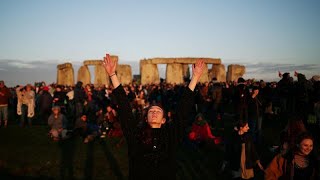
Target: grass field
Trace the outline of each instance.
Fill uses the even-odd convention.
[[[7,128],[0,128],[0,179],[72,179],[70,175],[75,179],[127,179],[128,172],[127,149],[125,144],[119,148],[115,146],[120,139],[97,140],[89,144],[83,144],[81,139],[77,137],[61,142],[53,142],[47,137],[48,128],[45,126],[37,126],[22,128],[16,125],[11,125]],[[219,168],[224,156],[223,151],[223,146],[192,148],[184,144],[178,151],[177,162],[178,167],[177,174],[178,179],[230,179],[228,173],[219,173]],[[268,135],[264,142],[264,146],[260,147],[259,150],[263,164],[266,166],[273,155],[267,150],[269,145],[275,143],[278,139],[278,133],[282,127],[280,125],[275,127],[271,126],[264,129],[264,133]],[[226,123],[225,131],[222,132],[221,136],[227,136],[232,128],[231,123]],[[262,179],[262,173],[257,173],[258,179]]]

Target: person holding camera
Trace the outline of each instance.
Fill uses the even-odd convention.
[[[32,124],[32,118],[34,117],[35,111],[35,93],[32,89],[32,86],[29,84],[24,87],[23,86],[19,86],[16,90],[17,95],[18,99],[17,108],[17,114],[20,115],[21,124],[20,124],[23,128],[25,125],[26,120],[27,120],[30,127]]]

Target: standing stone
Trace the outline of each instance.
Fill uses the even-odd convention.
[[[101,64],[97,65],[95,65],[95,72],[94,85],[96,86],[109,85],[110,81],[109,83],[109,78],[103,65]]]
[[[245,73],[245,66],[234,64],[232,64],[228,66],[227,79],[228,82],[233,81],[237,81],[238,78],[243,76]]]
[[[132,73],[131,66],[129,65],[119,64],[121,65],[118,65],[116,70],[117,74],[118,77],[120,82],[121,82],[121,84],[127,85],[131,83],[132,81]]]
[[[183,77],[189,79],[190,77],[190,69],[188,64],[183,64]]]
[[[159,84],[160,82],[159,74],[157,66],[157,64],[152,64],[147,60],[142,60],[140,61],[140,65],[141,83],[142,85],[151,84]]]
[[[80,81],[84,84],[82,85],[90,84],[91,80],[90,72],[88,66],[84,65],[85,66],[81,66],[78,71],[77,81]]]
[[[205,63],[203,73],[199,80],[200,83],[204,83],[209,82],[208,69],[208,65],[206,64]]]
[[[166,82],[172,84],[182,84],[184,82],[183,79],[183,65],[181,64],[167,64],[166,73]]]
[[[74,70],[71,63],[64,63],[66,64],[61,64],[57,66],[57,83],[58,85],[62,85],[73,86],[74,84]]]
[[[225,66],[222,64],[218,65],[214,65],[213,63],[212,68],[209,72],[209,80],[212,80],[212,78],[216,78],[218,82],[226,82],[226,75]]]

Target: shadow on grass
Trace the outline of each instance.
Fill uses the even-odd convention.
[[[74,177],[74,170],[73,172],[74,167],[73,166],[75,154],[75,148],[76,150],[75,141],[76,141],[74,137],[60,142],[59,143],[61,152],[60,161],[60,177],[62,180],[65,179],[73,179]]]
[[[106,145],[106,141],[102,140],[100,141],[100,145],[102,149],[102,150],[108,161],[114,174],[117,178],[117,179],[122,180],[126,179],[125,178],[122,172],[118,163],[113,154],[110,150],[107,144]]]

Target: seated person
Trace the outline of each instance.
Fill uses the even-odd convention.
[[[215,144],[217,144],[219,140],[214,136],[213,136],[209,125],[205,119],[204,118],[202,114],[198,114],[196,117],[191,129],[191,131],[189,134],[189,140],[200,143],[205,142],[209,140],[213,140]]]
[[[82,137],[84,138],[84,143],[88,143],[94,140],[99,134],[99,127],[97,124],[89,123],[88,124],[87,115],[84,114],[79,118],[76,120],[74,134],[78,134]]]
[[[61,110],[59,106],[54,106],[52,109],[52,113],[48,119],[48,124],[51,129],[49,133],[51,137],[52,137],[54,141],[59,141],[62,137],[62,139],[66,137],[65,135],[67,130],[66,129],[66,122],[67,122],[66,118],[61,112]]]

